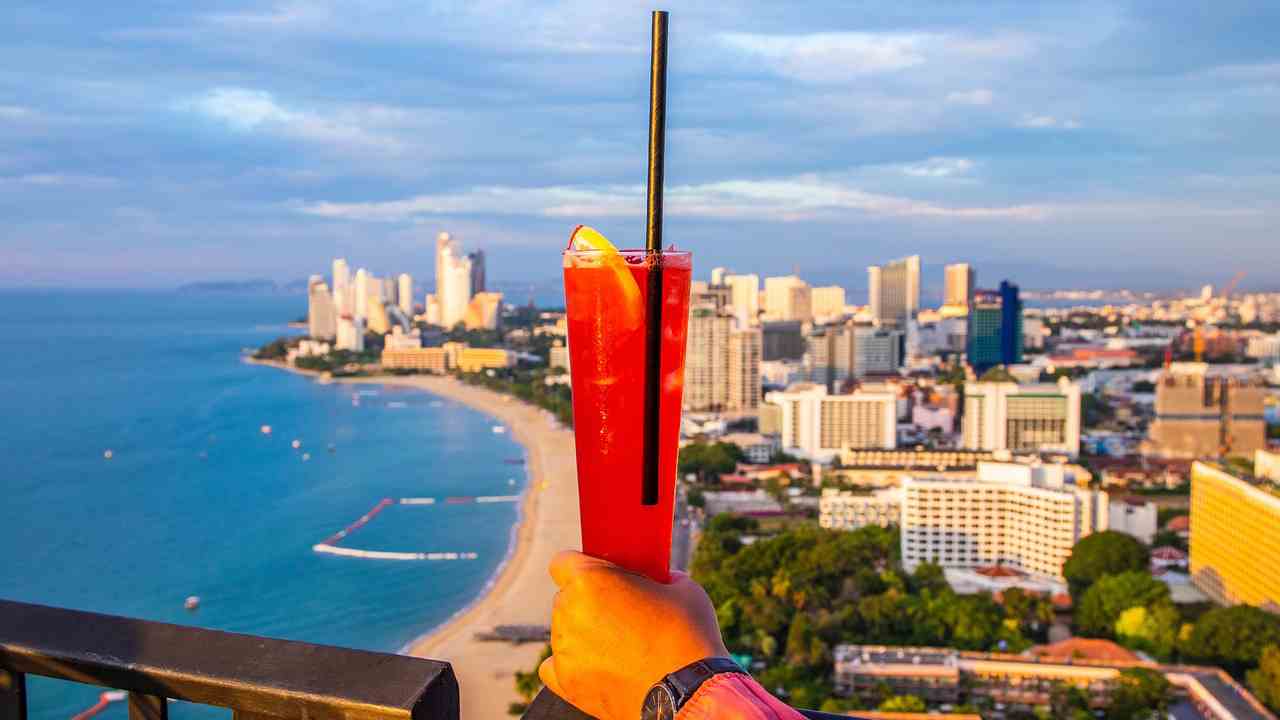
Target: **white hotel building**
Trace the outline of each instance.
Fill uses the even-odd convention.
[[[830,395],[823,385],[803,383],[794,385],[785,391],[768,393],[766,402],[777,407],[782,448],[785,452],[824,462],[837,456],[843,448],[891,449],[896,447],[896,396],[891,392],[859,391],[844,395]]]
[[[933,562],[949,569],[971,569],[996,565],[1011,567],[1034,575],[1061,579],[1062,566],[1078,539],[1108,527],[1108,498],[1106,493],[1076,486],[1073,475],[1061,464],[982,463],[974,480],[935,479],[915,477],[905,479],[901,489],[903,502],[901,543],[904,567],[913,568],[922,562]]]
[[[1074,457],[1079,454],[1081,427],[1081,386],[1064,378],[1055,384],[1047,383],[1022,385],[1011,382],[973,382],[965,384],[963,434],[963,448],[971,450],[1008,450],[1015,453],[1042,452],[1061,453]]]

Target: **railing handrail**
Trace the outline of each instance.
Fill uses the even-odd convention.
[[[0,668],[21,679],[21,672],[126,690],[132,693],[232,708],[239,715],[257,715],[286,720],[453,720],[458,717],[458,688],[451,666],[446,662],[169,624],[4,600],[0,600]]]

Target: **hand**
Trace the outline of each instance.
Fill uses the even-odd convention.
[[[705,591],[687,575],[673,571],[671,584],[664,585],[610,563],[574,551],[562,551],[553,559],[549,571],[560,590],[554,601],[551,636],[553,655],[540,665],[539,675],[549,689],[584,712],[602,720],[637,720],[647,691],[664,676],[702,658],[728,655],[720,634],[715,611]]]

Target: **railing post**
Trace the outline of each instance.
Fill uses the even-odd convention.
[[[16,671],[0,669],[0,720],[26,720],[27,714],[25,675]]]
[[[129,720],[168,720],[168,702],[166,697],[134,692],[129,692],[128,697]]]

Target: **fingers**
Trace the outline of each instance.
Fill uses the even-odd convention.
[[[569,550],[562,550],[554,556],[549,567],[549,573],[557,586],[563,588],[575,577],[583,573],[600,569],[617,569],[615,565],[607,561],[591,557],[580,552]]]
[[[548,658],[541,663],[538,669],[539,676],[545,686],[559,697],[564,698],[565,694],[559,683],[558,679],[556,675],[553,656]]]

